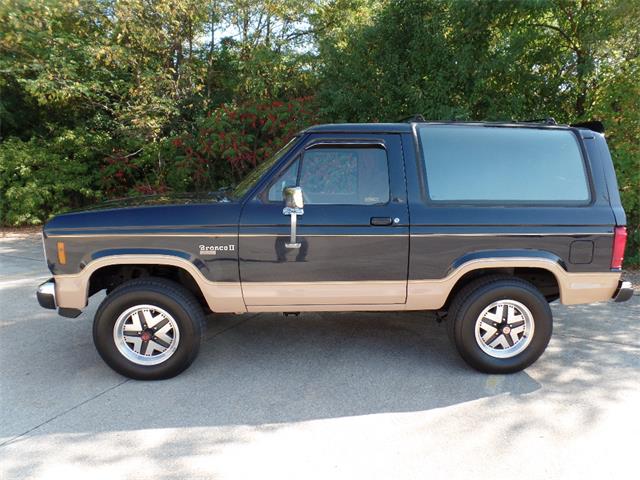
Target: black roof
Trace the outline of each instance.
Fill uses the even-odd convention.
[[[427,122],[389,123],[354,123],[326,124],[316,125],[306,129],[302,133],[411,133],[414,125],[457,125],[497,127],[514,127],[533,128],[564,129],[571,128],[567,125],[552,125],[544,123],[530,122],[479,122],[445,121],[431,121]]]

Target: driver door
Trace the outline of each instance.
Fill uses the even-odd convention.
[[[354,308],[358,305],[390,305],[406,303],[409,244],[408,212],[400,135],[341,135],[325,138],[315,135],[310,136],[302,152],[290,159],[255,197],[246,203],[241,215],[239,237],[240,271],[244,300],[247,307],[274,306],[290,307],[303,306],[341,305]],[[284,214],[283,187],[298,186],[302,189],[304,201],[303,213],[297,217],[295,246],[291,241],[292,216]]]

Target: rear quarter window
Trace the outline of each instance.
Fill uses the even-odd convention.
[[[590,201],[590,190],[584,162],[578,141],[570,130],[473,126],[433,125],[419,127],[418,131],[426,175],[428,195],[431,200],[447,202],[573,204],[584,204]]]

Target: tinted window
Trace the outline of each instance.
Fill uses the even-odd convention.
[[[517,128],[437,125],[420,127],[419,132],[425,165],[429,196],[432,200],[449,201],[537,202],[586,202],[589,198],[589,189],[583,161],[577,140],[571,131],[563,130]]]
[[[335,148],[316,148],[307,151],[303,158],[299,175],[299,185],[302,187],[306,204],[353,204],[366,205],[387,203],[389,199],[389,181],[386,151],[381,148],[361,148],[345,147]]]
[[[268,190],[268,200],[271,202],[283,201],[283,191],[285,187],[296,186],[298,167],[298,160],[297,160],[292,164],[282,173],[278,177]]]

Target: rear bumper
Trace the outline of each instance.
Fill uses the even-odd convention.
[[[52,278],[47,281],[41,284],[38,288],[36,294],[37,299],[41,307],[49,309],[56,309],[57,307],[55,291],[55,280]]]
[[[612,298],[613,298],[615,302],[623,302],[629,300],[633,296],[634,290],[633,286],[632,286],[631,282],[627,281],[619,281],[618,287],[615,292]]]

